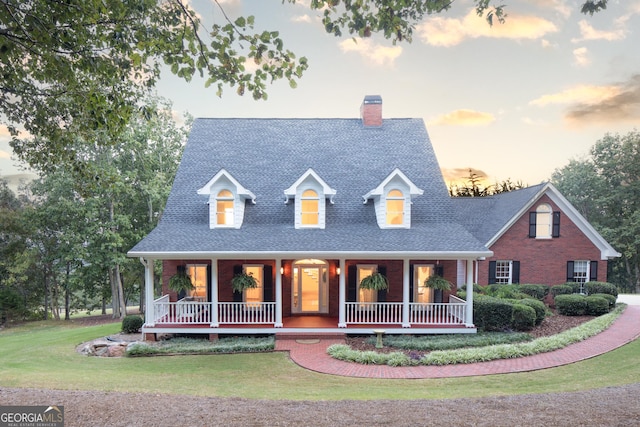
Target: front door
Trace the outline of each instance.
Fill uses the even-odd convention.
[[[299,264],[295,263],[293,272],[292,309],[293,313],[328,313],[328,269],[326,264]]]

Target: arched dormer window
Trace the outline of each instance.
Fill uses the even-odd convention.
[[[232,192],[225,189],[218,192],[216,199],[216,224],[220,226],[234,226],[234,203],[235,199]]]
[[[552,211],[551,206],[545,203],[537,206],[536,211],[536,238],[547,238],[551,237],[552,215]]]
[[[318,194],[315,190],[308,189],[303,192],[301,198],[301,226],[317,226],[319,222],[319,199]]]
[[[405,198],[403,192],[397,189],[393,189],[388,192],[386,198],[386,224],[390,226],[401,226],[404,224],[405,202]]]

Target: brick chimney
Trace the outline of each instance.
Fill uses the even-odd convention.
[[[361,106],[360,112],[363,126],[368,127],[382,127],[382,100],[381,96],[377,95],[366,95]]]

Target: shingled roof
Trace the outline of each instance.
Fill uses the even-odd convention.
[[[365,127],[359,119],[210,119],[195,119],[162,219],[156,228],[130,251],[128,255],[162,258],[179,255],[201,257],[211,254],[228,256],[265,253],[295,254],[364,253],[378,252],[382,255],[418,253],[441,255],[490,256],[488,249],[462,225],[456,215],[422,119],[385,119],[380,127]],[[363,196],[377,187],[396,167],[425,193],[413,199],[410,229],[380,229],[377,225],[373,203],[364,204]],[[247,200],[241,229],[209,229],[208,197],[196,194],[198,190],[223,168],[255,196],[255,205]],[[294,229],[294,203],[285,204],[284,191],[310,168],[336,191],[332,204],[326,204],[326,229]]]

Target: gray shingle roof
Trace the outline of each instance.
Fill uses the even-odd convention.
[[[130,251],[129,255],[178,252],[274,252],[335,251],[486,252],[487,248],[468,232],[455,214],[423,121],[419,119],[385,119],[382,128],[364,128],[359,119],[196,119],[194,123],[162,218],[158,226]],[[372,200],[364,205],[362,196],[380,184],[397,167],[425,193],[412,201],[412,229],[378,229]],[[198,190],[223,168],[256,196],[256,205],[247,202],[243,224],[240,229],[209,229],[207,197],[196,194]],[[337,190],[333,204],[327,204],[325,229],[294,229],[294,202],[285,203],[284,190],[290,186],[311,167],[328,185]]]

